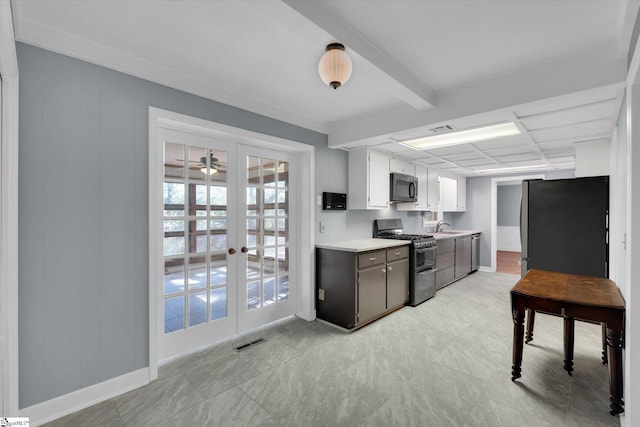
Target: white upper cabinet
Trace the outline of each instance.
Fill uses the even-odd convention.
[[[417,176],[415,167],[417,166],[414,163],[407,160],[402,159],[394,157],[389,157],[389,171],[392,173],[400,173],[413,176]]]
[[[390,165],[389,156],[385,154],[364,148],[360,148],[349,151],[348,160],[348,196],[347,203],[348,209],[383,209],[389,207],[389,200],[390,180],[389,182]]]
[[[440,176],[440,199],[443,212],[461,212],[466,211],[466,177],[460,176],[455,176]]]
[[[440,200],[440,187],[438,177],[438,171],[430,168],[428,171],[428,178],[427,183],[428,189],[427,200],[427,210],[433,211],[437,211]]]
[[[457,176],[457,211],[462,211],[462,212],[466,211],[466,176]]]

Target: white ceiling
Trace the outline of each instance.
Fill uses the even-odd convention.
[[[589,142],[609,143],[623,94],[627,51],[638,0],[318,0],[133,0],[123,1],[91,0],[13,0],[12,5],[17,40],[151,80],[172,87],[328,134],[330,147],[347,149],[368,144],[422,163],[470,176],[482,169],[543,164],[549,169],[573,169],[575,144]],[[521,136],[426,151],[409,150],[395,141],[432,133],[431,128],[448,123],[458,129],[511,120],[524,132]],[[322,84],[316,69],[326,44],[336,41],[344,43],[355,68],[351,80],[336,91]]]

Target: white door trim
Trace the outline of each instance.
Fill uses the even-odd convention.
[[[162,151],[157,141],[158,129],[163,128],[199,134],[206,136],[223,137],[244,145],[296,153],[299,162],[297,175],[299,179],[296,210],[298,214],[296,219],[300,237],[298,245],[298,258],[300,262],[295,274],[298,292],[297,307],[297,315],[306,320],[315,320],[313,292],[314,211],[313,198],[314,190],[313,159],[314,147],[310,145],[189,116],[149,106],[149,189],[153,183],[163,179],[162,160]],[[157,192],[149,191],[149,365],[150,381],[157,378],[159,360],[158,345],[159,335],[164,331],[158,326],[162,324],[162,313],[158,311],[160,294],[157,285],[162,278],[157,277],[159,269],[158,263],[162,260],[162,246],[158,240],[159,218],[155,208],[159,204]]]
[[[497,187],[499,182],[523,180],[528,179],[544,179],[544,174],[537,174],[535,175],[512,176],[504,177],[492,178],[491,183],[491,239],[490,246],[491,260],[490,271],[495,273],[497,266],[496,256],[497,252]]]
[[[2,362],[0,368],[0,400],[1,404],[0,416],[17,416],[19,408],[19,384],[18,287],[18,177],[18,152],[19,142],[18,138],[19,120],[19,77],[10,2],[0,2],[0,73],[2,77],[2,89],[0,153],[0,358]]]
[[[640,386],[637,381],[632,381],[637,375],[637,367],[640,362],[640,335],[639,330],[640,308],[635,307],[637,302],[640,306],[639,293],[634,285],[640,277],[640,266],[634,253],[634,249],[640,246],[640,227],[634,225],[633,219],[640,217],[640,180],[637,175],[640,162],[640,132],[640,44],[636,44],[628,72],[626,86],[627,104],[626,108],[627,118],[627,194],[621,196],[627,198],[626,216],[627,227],[626,244],[626,292],[625,299],[627,308],[626,317],[626,328],[624,360],[624,385],[625,411],[620,417],[622,426],[635,426],[640,418],[637,404],[640,400]]]

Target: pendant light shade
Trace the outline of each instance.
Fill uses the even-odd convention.
[[[352,63],[345,51],[344,45],[337,43],[334,43],[327,45],[326,50],[319,63],[319,75],[324,83],[336,89],[346,83],[352,75]]]

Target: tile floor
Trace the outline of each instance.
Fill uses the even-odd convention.
[[[477,272],[437,292],[436,297],[416,307],[406,307],[353,333],[346,333],[320,322],[307,322],[294,318],[279,322],[250,336],[223,343],[161,367],[158,380],[144,387],[52,422],[49,426],[367,426],[619,426],[619,418],[608,414],[608,370],[601,363],[600,326],[577,322],[576,330],[574,375],[570,377],[562,368],[562,319],[546,315],[537,315],[534,341],[524,348],[522,379],[510,381],[512,328],[508,292],[519,276],[509,274]],[[237,354],[231,347],[257,337],[267,338],[265,342]]]

